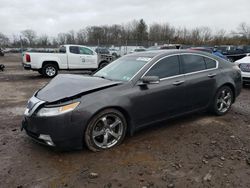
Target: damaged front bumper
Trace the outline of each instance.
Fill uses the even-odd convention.
[[[44,106],[45,102],[40,100],[33,96],[29,101],[25,112],[23,122],[22,120],[21,130],[25,130],[28,136],[39,143],[49,146],[55,147],[63,149],[81,149],[83,144],[83,126],[81,122],[74,120],[76,118],[72,118],[72,112],[56,116],[46,117],[40,117],[36,115],[39,110]]]

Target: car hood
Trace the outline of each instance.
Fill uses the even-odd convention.
[[[44,87],[36,93],[36,97],[41,100],[48,102],[54,102],[65,99],[69,99],[76,96],[81,95],[114,86],[119,84],[122,82],[113,81],[101,78],[89,76],[76,75],[66,74],[60,74],[53,79]]]
[[[235,62],[239,64],[240,62],[240,64],[245,63],[250,63],[250,57],[248,56],[246,57],[245,57],[236,61]]]

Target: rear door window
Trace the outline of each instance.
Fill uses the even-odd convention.
[[[184,73],[189,73],[205,70],[206,68],[206,64],[204,59],[203,56],[196,55],[190,54],[184,54],[186,55],[181,55],[182,63],[182,65]]]
[[[160,79],[170,77],[175,76],[180,74],[180,70],[179,59],[177,55],[173,56],[167,57],[163,59],[158,62],[147,72],[145,76],[159,76]]]

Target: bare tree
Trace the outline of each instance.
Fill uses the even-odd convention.
[[[87,33],[86,29],[82,29],[78,31],[76,35],[76,39],[78,44],[85,44],[87,41]]]
[[[247,37],[245,38],[250,39],[250,26],[243,22],[244,23],[241,23],[238,27],[239,33],[243,35],[243,37]]]
[[[5,35],[2,33],[0,33],[0,47],[7,46],[10,44],[9,38]]]
[[[33,46],[35,43],[35,41],[37,37],[37,35],[35,31],[30,29],[26,29],[28,30],[23,30],[21,33],[23,36],[24,37],[28,40],[30,46]]]
[[[44,47],[49,46],[49,39],[48,35],[44,34],[40,36],[37,40],[37,45],[41,47]]]
[[[67,39],[67,35],[64,33],[59,33],[57,37],[58,44],[63,45],[61,44],[66,44]]]

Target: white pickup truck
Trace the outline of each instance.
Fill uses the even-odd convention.
[[[110,55],[99,55],[94,51],[86,46],[76,45],[63,45],[59,47],[58,53],[48,53],[26,52],[23,53],[23,67],[27,70],[32,70],[37,71],[41,74],[47,77],[52,77],[56,76],[59,70],[96,70],[102,68],[112,61],[113,57]]]

